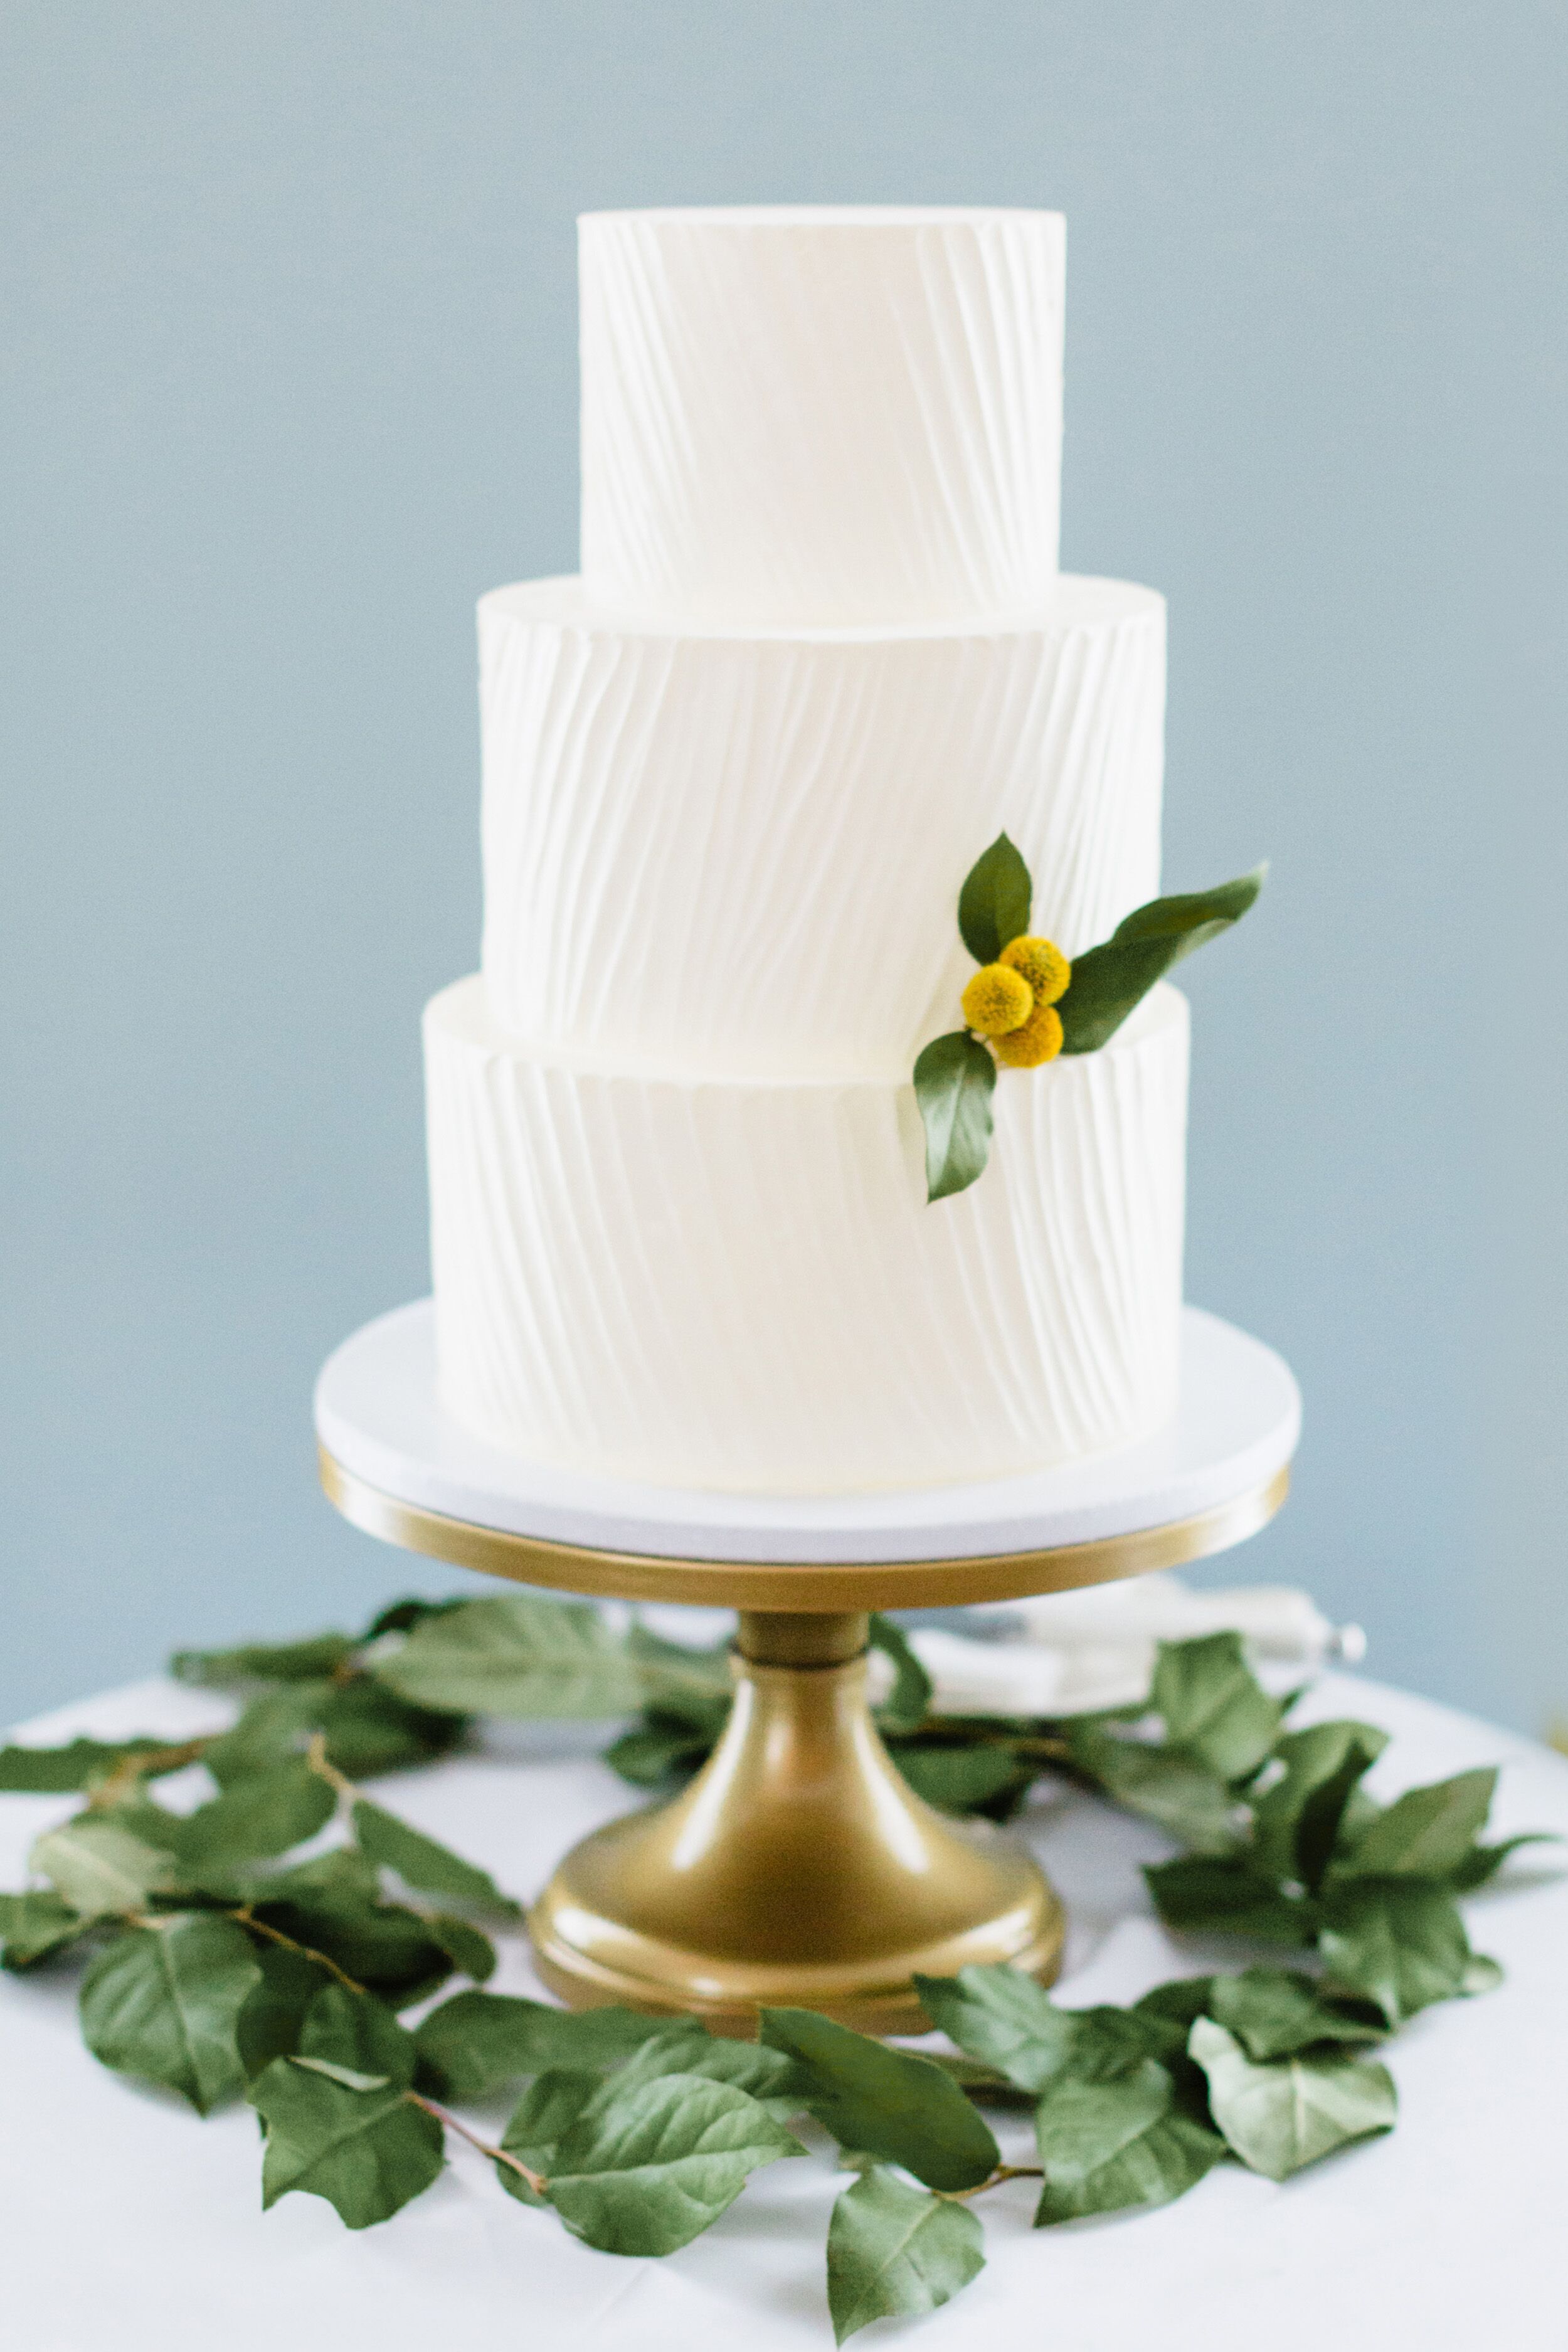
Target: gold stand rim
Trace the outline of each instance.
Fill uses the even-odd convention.
[[[1188,1564],[1241,1543],[1269,1522],[1286,1500],[1291,1477],[1289,1462],[1236,1496],[1185,1517],[1084,1542],[1038,1549],[944,1559],[874,1562],[771,1562],[705,1560],[595,1549],[485,1527],[401,1500],[358,1475],[321,1444],[318,1450],[321,1486],[341,1515],[363,1532],[407,1550],[518,1582],[631,1601],[679,1602],[792,1614],[998,1601],[1074,1589]]]

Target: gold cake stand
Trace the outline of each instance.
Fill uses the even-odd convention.
[[[699,2014],[719,2031],[752,2032],[759,2004],[809,2006],[873,2032],[924,2031],[911,1978],[1005,1960],[1049,1982],[1060,1965],[1064,1922],[1059,1900],[1033,1860],[1000,1831],[939,1813],[909,1790],[877,1735],[867,1694],[868,1612],[1006,1601],[1173,1568],[1236,1545],[1263,1526],[1284,1501],[1300,1414],[1293,1381],[1278,1356],[1209,1317],[1197,1351],[1199,1398],[1184,1397],[1184,1479],[1168,1443],[1101,1465],[1100,1509],[1130,1524],[1079,1540],[942,1556],[953,1526],[932,1524],[932,1558],[831,1559],[822,1552],[886,1543],[862,1512],[845,1528],[784,1529],[777,1545],[815,1558],[710,1557],[725,1528],[694,1524],[689,1550],[623,1549],[569,1538],[561,1526],[574,1517],[596,1529],[625,1523],[545,1491],[530,1496],[517,1465],[467,1439],[439,1415],[425,1302],[358,1333],[325,1368],[316,1400],[322,1486],[342,1514],[363,1531],[417,1553],[530,1585],[629,1601],[721,1604],[738,1611],[733,1711],[711,1759],[680,1796],[611,1822],[569,1852],[528,1916],[540,1974],[567,2002]],[[1017,1503],[1050,1483],[1005,1481],[990,1492],[1016,1534]],[[1205,1496],[1200,1507],[1148,1521],[1152,1502],[1184,1491]],[[1228,1412],[1216,1407],[1213,1370],[1230,1343]],[[1042,1531],[1072,1521],[1061,1507],[1038,1513]],[[763,1538],[735,1507],[747,1551]],[[652,1528],[661,1545],[672,1538],[668,1517]]]

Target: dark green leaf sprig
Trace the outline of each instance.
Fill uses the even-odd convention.
[[[984,1171],[989,1156],[998,1061],[1031,1068],[1061,1054],[1079,1055],[1101,1049],[1157,982],[1182,959],[1237,923],[1255,902],[1267,873],[1265,865],[1209,891],[1163,897],[1137,908],[1119,924],[1110,940],[1082,953],[1068,965],[1048,940],[1037,943],[1069,977],[1034,1006],[1008,963],[1008,951],[1028,938],[1033,881],[1023,856],[1004,831],[974,864],[959,894],[958,922],[963,943],[984,976],[998,972],[1018,999],[1013,1012],[979,1029],[974,1023],[930,1042],[916,1059],[912,1076],[926,1138],[928,1200],[933,1202],[967,1189]],[[1009,1041],[1027,1035],[1037,1018],[1060,1024],[1016,1052]]]
[[[693,1652],[575,1604],[515,1596],[384,1611],[363,1633],[181,1657],[182,1677],[243,1695],[233,1728],[196,1740],[133,1739],[0,1750],[0,1789],[86,1794],[84,1809],[34,1846],[35,1887],[0,1899],[4,1965],[21,1972],[80,1955],[83,2035],[105,2064],[178,2092],[202,2113],[243,2096],[263,2123],[263,2204],[297,2189],[326,2198],[351,2229],[387,2219],[434,2181],[453,2135],[479,2151],[519,2202],[551,2209],[585,2245],[633,2256],[673,2252],[720,2218],[756,2170],[828,2139],[851,2179],[835,2201],[826,2242],[828,2306],[839,2343],[874,2319],[927,2313],[951,2299],[984,2264],[976,2195],[1029,2180],[1037,2226],[1168,2202],[1231,2158],[1276,2179],[1394,2124],[1395,2090],[1374,2050],[1418,2008],[1495,1984],[1499,1970],[1471,1949],[1456,1899],[1488,1882],[1520,1841],[1483,1842],[1496,1774],[1472,1771],[1378,1806],[1361,1785],[1384,1735],[1354,1721],[1285,1728],[1289,1707],[1258,1685],[1233,1634],[1162,1646],[1147,1707],[1062,1721],[938,1717],[929,1679],[896,1626],[873,1621],[894,1673],[880,1727],[906,1778],[936,1803],[1005,1817],[1044,1768],[1071,1775],[1164,1826],[1189,1852],[1145,1874],[1169,1926],[1299,1948],[1299,1966],[1254,1966],[1163,1985],[1129,2008],[1060,2009],[1033,1979],[1003,1967],[920,1981],[923,2003],[953,2053],[897,2050],[805,2010],[763,2010],[754,2042],[716,2038],[698,2022],[606,2009],[577,2013],[481,1989],[496,1960],[490,1932],[517,1927],[521,1913],[484,1871],[365,1796],[353,1779],[448,1753],[478,1716],[605,1717],[641,1710],[608,1757],[637,1785],[668,1784],[695,1769],[724,1727],[730,1685],[725,1651]],[[157,1803],[149,1784],[200,1763],[216,1793],[183,1814]],[[981,2107],[1033,2115],[1031,2161],[1009,2161]],[[515,2102],[499,2128],[453,2111]]]

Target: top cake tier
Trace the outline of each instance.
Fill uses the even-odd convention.
[[[777,207],[597,213],[580,218],[584,587],[595,603],[657,616],[747,625],[968,621],[1032,610],[1058,572],[1065,231],[1059,214],[983,209]]]

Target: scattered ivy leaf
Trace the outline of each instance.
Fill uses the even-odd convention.
[[[783,2051],[798,2063],[805,2087],[804,2103],[841,2144],[899,2165],[934,2189],[959,2190],[974,2188],[989,2177],[1001,2158],[988,2126],[949,2076],[925,2058],[889,2047],[813,2011],[792,2008],[764,2008],[760,2014],[760,2039],[767,2047]]]
[[[327,1761],[350,1779],[360,1780],[397,1769],[426,1764],[449,1753],[467,1735],[468,1715],[413,1705],[376,1681],[358,1675],[351,1681],[332,1685],[315,1711],[312,1727],[320,1729],[325,1738]]]
[[[1226,2154],[1226,2143],[1217,2134],[1176,2110],[1173,2078],[1163,2065],[1149,2058],[1127,2074],[1089,2083],[1067,2074],[1050,2084],[1037,2106],[1036,2135],[1046,2178],[1036,2217],[1037,2227],[1132,2207],[1153,2207],[1172,2201],[1191,2188]]]
[[[1281,1769],[1279,1778],[1253,1800],[1254,1842],[1260,1866],[1277,1877],[1298,1880],[1315,1892],[1321,1885],[1344,1827],[1349,1808],[1363,1775],[1386,1745],[1386,1736],[1377,1727],[1353,1721],[1331,1721],[1284,1735],[1273,1753]]]
[[[524,2075],[554,2071],[597,2074],[620,2063],[667,2026],[668,2021],[614,2006],[572,2012],[520,1996],[462,1990],[429,2012],[415,2031],[420,2052],[447,2096],[459,2101],[481,2099]]]
[[[391,1869],[412,1890],[479,1905],[512,1921],[522,1918],[521,1906],[500,1892],[490,1874],[369,1801],[362,1799],[353,1804],[353,1820],[359,1848],[377,1866]]]
[[[1312,1941],[1319,1914],[1310,1902],[1283,1891],[1277,1881],[1263,1874],[1246,1854],[1234,1857],[1184,1856],[1162,1864],[1145,1865],[1142,1873],[1163,1921],[1180,1931],[1208,1930],[1268,1942],[1299,1946]]]
[[[1450,1874],[1447,1884],[1452,1891],[1458,1893],[1472,1892],[1491,1881],[1512,1853],[1525,1846],[1543,1843],[1561,1843],[1555,1833],[1545,1832],[1518,1833],[1490,1845],[1478,1843]]]
[[[982,1813],[1001,1821],[1011,1817],[1037,1777],[1037,1764],[1004,1739],[989,1739],[966,1746],[945,1740],[897,1740],[889,1748],[892,1760],[910,1787],[928,1803],[958,1814]]]
[[[1366,2010],[1326,1996],[1317,1979],[1299,1971],[1255,1968],[1234,1976],[1212,1978],[1203,2011],[1232,2033],[1253,2061],[1264,2062],[1310,2049],[1324,2042],[1353,2045],[1376,2043],[1385,2036],[1387,2026]]]
[[[1113,1734],[1090,1718],[1068,1723],[1068,1737],[1073,1761],[1102,1786],[1114,1801],[1161,1824],[1195,1852],[1223,1854],[1238,1843],[1237,1801],[1226,1781],[1201,1762],[1180,1751]]]
[[[331,1787],[300,1756],[266,1771],[238,1780],[185,1818],[178,1833],[178,1858],[195,1871],[280,1854],[317,1834],[331,1818],[337,1802]]]
[[[964,944],[978,965],[994,963],[1007,943],[1028,931],[1032,899],[1031,877],[1025,859],[1004,830],[976,861],[961,887],[957,922]]]
[[[708,1759],[716,1738],[693,1730],[689,1722],[650,1708],[642,1722],[621,1735],[604,1751],[603,1760],[624,1780],[635,1787],[655,1789],[668,1781],[688,1779]]]
[[[331,2063],[392,2083],[398,2089],[407,2088],[414,2081],[419,2053],[417,2042],[384,2004],[372,1996],[353,1993],[333,1981],[317,1990],[304,2014],[294,2056]]]
[[[123,1932],[93,1959],[81,1984],[79,2005],[83,2035],[89,2048],[105,2065],[173,2088],[204,2116],[221,2101],[244,2087],[236,2040],[237,2021],[259,1976],[249,1938],[232,1922],[208,1913],[188,1913]]]
[[[1068,2065],[1075,2032],[1074,2012],[1059,2008],[1035,1979],[1011,1966],[994,1964],[965,1966],[954,1978],[933,1978],[917,1974],[913,1979],[921,2005],[934,2025],[972,2057],[993,2066],[1022,2089],[1036,2094]]]
[[[1202,1763],[1225,1782],[1247,1780],[1265,1761],[1278,1736],[1288,1702],[1271,1697],[1259,1685],[1247,1662],[1239,1634],[1222,1632],[1183,1642],[1159,1643],[1150,1704],[1163,1720],[1167,1743]]]
[[[928,1202],[932,1202],[963,1191],[976,1181],[987,1163],[993,1129],[992,1100],[998,1073],[992,1054],[977,1040],[963,1030],[941,1035],[923,1047],[913,1067],[913,1086],[924,1129]]]
[[[895,1679],[889,1694],[876,1711],[879,1726],[884,1732],[909,1733],[918,1729],[929,1713],[933,1694],[933,1683],[900,1628],[884,1615],[872,1614],[868,1626],[868,1646],[888,1657],[894,1666]]]
[[[284,1644],[250,1643],[225,1650],[177,1652],[170,1661],[170,1671],[175,1679],[196,1686],[227,1688],[256,1681],[300,1682],[329,1676],[352,1656],[355,1644],[347,1635],[332,1631]]]
[[[0,1749],[0,1792],[66,1793],[83,1790],[136,1758],[154,1759],[178,1748],[178,1744],[150,1735],[110,1743],[81,1737],[58,1747],[8,1746]]]
[[[0,1894],[0,1965],[16,1973],[34,1966],[75,1943],[89,1928],[81,1915],[53,1890],[37,1890],[16,1894]]]
[[[31,1851],[30,1866],[50,1880],[65,1901],[86,1920],[140,1910],[154,1892],[169,1889],[174,1884],[170,1857],[116,1823],[110,1816],[85,1813],[37,1838]]]
[[[330,2202],[349,2229],[359,2229],[387,2219],[429,2186],[442,2168],[444,2135],[440,2123],[393,2085],[358,2092],[318,2070],[286,2057],[275,2059],[250,2086],[249,2096],[267,2128],[262,2182],[264,2209],[293,2189],[320,2196]]]
[[[455,1968],[479,1984],[485,1984],[494,1973],[497,1963],[496,1948],[486,1935],[466,1919],[447,1914],[426,1916],[425,1923],[429,1936],[447,1955]]]
[[[939,2308],[973,2280],[984,2266],[983,2232],[978,2217],[965,2206],[912,2187],[879,2165],[865,2171],[835,2200],[826,2249],[828,2304],[837,2344],[878,2318],[918,2315]]]
[[[545,2175],[552,2163],[557,2143],[576,2121],[600,2085],[599,2075],[552,2070],[538,2076],[530,2085],[509,2121],[501,2143],[507,2153],[537,2175]],[[512,2166],[496,2162],[497,2177],[510,2194],[525,2203],[541,2207],[548,2202]]]
[[[1467,1771],[1443,1781],[1408,1790],[1381,1813],[1338,1864],[1338,1874],[1358,1877],[1408,1877],[1444,1882],[1468,1863],[1489,1812],[1498,1777],[1495,1768]]]
[[[1392,2077],[1382,2064],[1341,2055],[1291,2056],[1259,2064],[1249,2059],[1237,2040],[1214,2021],[1201,2017],[1192,2028],[1190,2052],[1208,2078],[1212,2114],[1228,2143],[1250,2168],[1277,2181],[1354,2140],[1392,2129],[1398,2105]]]
[[[735,2200],[751,2172],[779,2158],[805,2153],[798,2140],[756,2100],[732,2084],[679,2072],[608,2092],[564,2131],[552,2157],[545,2192],[574,2234],[600,2250],[631,2255],[656,2255],[675,2252],[708,2227]]]
[[[405,1906],[382,1903],[377,1897],[374,1871],[353,1849],[338,1849],[256,1883],[250,1891],[257,1917],[302,1944],[323,1953],[355,1981],[379,1993],[395,2008],[405,2007],[437,1989],[452,1972],[453,1958],[430,1924]]]
[[[1473,1956],[1462,1917],[1451,1896],[1442,1888],[1408,1876],[1331,1883],[1325,1901],[1325,1924],[1318,1943],[1331,1979],[1375,2004],[1394,2027],[1431,2003],[1463,1994]]]
[[[258,1977],[237,2020],[236,2042],[240,2063],[247,2079],[257,2076],[276,2057],[292,2054],[298,2050],[305,2018],[316,1996],[333,1980],[321,1963],[298,1951],[262,1939],[252,1948]]]
[[[277,1685],[250,1699],[230,1729],[210,1743],[203,1756],[203,1762],[222,1790],[235,1787],[248,1777],[274,1770],[302,1752],[307,1734],[318,1728],[321,1715],[334,1687],[326,1680]]]
[[[623,1637],[615,1633],[591,1603],[560,1602],[521,1593],[482,1599],[416,1624],[401,1649],[370,1664],[377,1680],[416,1705],[505,1717],[598,1718],[629,1712],[642,1703],[644,1678]]]

